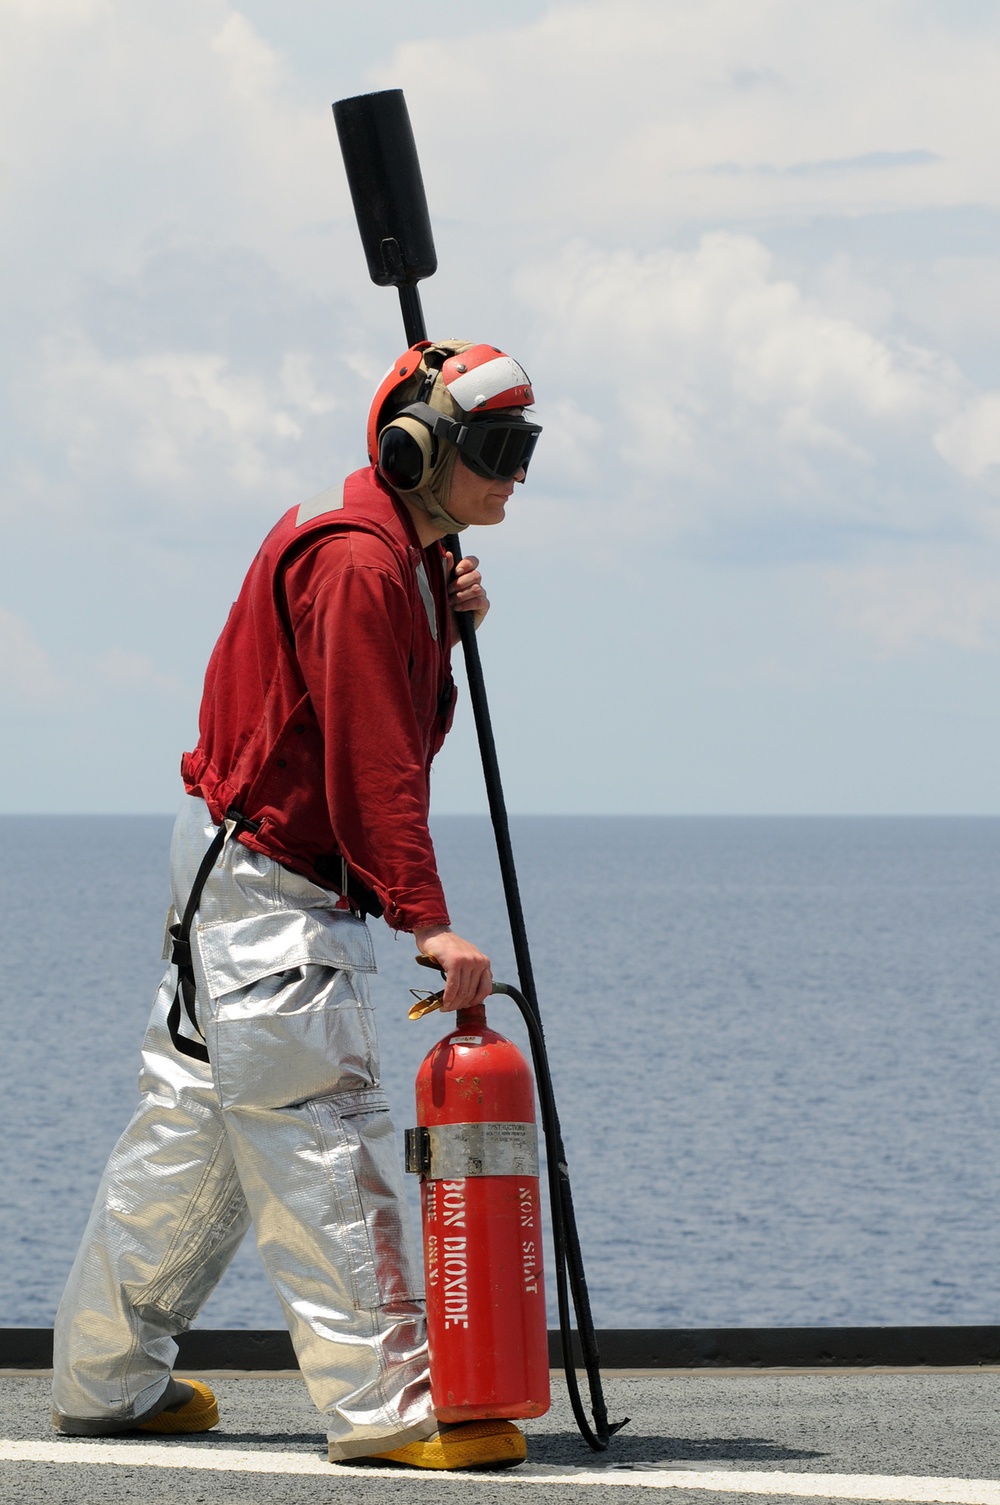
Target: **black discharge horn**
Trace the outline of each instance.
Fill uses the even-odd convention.
[[[378,286],[397,286],[408,344],[427,338],[416,283],[437,271],[437,259],[417,151],[403,91],[398,89],[348,98],[334,103],[333,111],[353,204],[371,278]]]
[[[543,1105],[548,1098],[546,1137],[562,1356],[570,1400],[580,1433],[595,1451],[606,1451],[611,1435],[626,1423],[609,1424],[600,1375],[600,1364],[561,1131],[552,1095],[540,1015],[485,684],[471,614],[457,614],[521,991],[499,983],[493,990],[515,998],[528,1026]],[[437,262],[416,146],[403,93],[398,89],[347,98],[334,103],[333,111],[356,215],[372,281],[381,286],[397,286],[408,345],[427,338],[417,282],[435,273]],[[584,1413],[576,1377],[575,1337],[586,1370],[594,1427]],[[444,540],[456,563],[463,557],[457,536]],[[570,1292],[578,1330],[573,1332],[569,1307]]]

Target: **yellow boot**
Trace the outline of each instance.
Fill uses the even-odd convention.
[[[492,1469],[513,1467],[526,1460],[527,1450],[524,1435],[513,1423],[501,1420],[479,1420],[448,1426],[443,1424],[431,1438],[411,1442],[393,1450],[363,1458],[351,1458],[342,1461],[350,1463],[385,1463],[418,1468],[441,1470]]]
[[[74,1418],[52,1411],[53,1426],[64,1435],[90,1437],[125,1435],[139,1431],[168,1435],[188,1434],[205,1432],[217,1424],[219,1417],[216,1399],[208,1385],[200,1381],[179,1381],[171,1377],[160,1403],[167,1402],[155,1415],[144,1414],[138,1418]]]
[[[136,1425],[135,1430],[164,1435],[173,1435],[206,1432],[219,1422],[218,1403],[210,1387],[201,1380],[175,1381],[178,1386],[195,1392],[189,1398],[179,1400],[153,1417]]]

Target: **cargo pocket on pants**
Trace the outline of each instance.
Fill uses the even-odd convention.
[[[351,1249],[350,1262],[356,1307],[363,1310],[423,1300],[423,1283],[419,1273],[416,1249],[405,1200],[400,1161],[391,1117],[384,1093],[359,1093],[354,1104],[333,1099],[313,1102],[309,1108],[329,1149],[332,1175],[340,1208],[341,1224]]]
[[[217,1000],[206,1034],[219,1098],[223,1109],[279,1109],[341,1092],[363,1091],[378,1086],[378,1061],[374,1023],[365,977],[321,965],[309,963],[259,978],[248,987],[233,990]]]

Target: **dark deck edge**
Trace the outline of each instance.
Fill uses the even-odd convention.
[[[857,1367],[971,1367],[1000,1364],[1000,1326],[964,1327],[899,1327],[727,1329],[604,1329],[597,1333],[602,1365],[609,1369],[850,1368]],[[288,1334],[283,1330],[200,1330],[179,1335],[178,1369],[286,1370],[298,1367]],[[0,1327],[0,1369],[45,1369],[52,1366],[52,1329]],[[552,1367],[561,1366],[558,1334],[549,1332],[549,1348]]]

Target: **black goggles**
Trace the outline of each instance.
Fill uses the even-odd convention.
[[[417,402],[402,411],[424,422],[434,435],[451,443],[458,449],[464,463],[477,474],[485,478],[513,480],[520,471],[526,471],[542,428],[526,419],[509,413],[485,414],[466,423],[457,423],[423,403]]]

